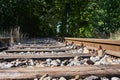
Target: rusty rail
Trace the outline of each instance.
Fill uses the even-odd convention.
[[[88,66],[86,65],[82,65],[80,66],[76,66],[72,67],[72,66],[67,67],[69,66],[57,67],[35,67],[21,68],[17,68],[5,69],[1,69],[0,72],[0,79],[3,79],[1,80],[6,79],[4,80],[9,79],[26,79],[39,77],[45,74],[49,74],[51,77],[55,77],[68,76],[72,76],[79,75],[81,77],[89,76],[90,75],[103,76],[107,75],[105,76],[112,76],[117,75],[115,76],[120,76],[120,66],[118,65],[112,65],[104,66],[102,65],[98,66],[92,65]]]
[[[115,40],[101,39],[95,39],[81,38],[69,38],[65,37],[64,40],[65,41],[67,41],[69,43],[73,42],[77,45],[80,45],[82,42],[86,47],[90,48],[90,47],[94,48],[98,48],[99,46],[103,46],[101,47],[106,50],[106,53],[114,56],[120,57],[120,40]]]

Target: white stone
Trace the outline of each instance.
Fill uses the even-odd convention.
[[[28,54],[32,53],[28,51],[27,54]]]
[[[50,63],[52,60],[53,59],[45,59],[47,60],[45,61]]]
[[[97,51],[99,57],[103,57],[104,55],[104,53],[102,49]]]
[[[83,53],[89,53],[89,50],[85,47],[84,46]]]
[[[92,61],[95,63],[95,62],[100,60],[100,57],[96,56],[94,57],[95,56],[91,56],[90,59]]]
[[[101,80],[109,80],[109,78],[103,77],[101,77]]]
[[[20,54],[24,54],[24,52],[20,52]]]
[[[81,49],[78,49],[78,53],[83,53],[84,49],[83,48],[79,48]]]
[[[59,80],[55,78],[54,78],[51,80]]]
[[[45,77],[48,77],[48,74],[44,74],[39,80],[44,80]]]
[[[76,80],[76,79],[73,78],[73,79],[69,79],[69,80]],[[77,80],[78,80],[78,79]]]
[[[97,63],[96,61],[94,65],[100,65],[101,64],[100,61],[97,61]]]
[[[34,62],[31,58],[29,61],[31,66],[35,65],[34,64]]]
[[[75,78],[75,80],[79,80],[80,76],[78,75],[76,75]]]
[[[56,60],[60,65],[61,61],[60,59],[56,59]]]
[[[54,66],[58,66],[59,65],[57,61],[56,60],[52,60],[50,64]]]
[[[83,80],[94,80],[99,78],[96,76],[92,76],[94,75],[87,77]]]
[[[61,76],[59,80],[68,80],[66,78],[62,77]]]
[[[38,80],[38,78],[33,79],[36,80]]]
[[[51,80],[52,78],[48,76],[49,77],[46,77],[42,80]]]
[[[13,65],[14,64],[8,63],[4,65],[4,68],[11,68]]]
[[[4,68],[4,65],[7,63],[0,63],[0,68]]]
[[[78,58],[80,57],[76,56],[74,58],[75,61],[78,61]]]
[[[112,77],[111,80],[120,80],[120,78],[116,77]]]

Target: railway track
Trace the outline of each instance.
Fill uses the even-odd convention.
[[[57,38],[65,42],[71,43],[74,42],[74,44],[79,45],[77,46],[81,45],[81,43],[85,45],[83,46],[85,46],[89,49],[98,49],[99,45],[100,46],[104,49],[106,50],[106,54],[108,54],[114,56],[120,57],[120,40],[114,40],[100,39],[89,39],[85,38],[87,39],[83,38],[67,38],[67,37],[60,39],[61,38]]]
[[[48,78],[48,76],[44,77],[47,73],[50,77],[46,80],[54,80],[54,79],[51,78],[56,78],[55,80],[73,80],[70,78],[72,78],[78,75],[79,77],[79,79],[72,79],[75,80],[84,79],[92,75],[100,78],[96,80],[100,80],[101,77],[109,77],[107,78],[118,77],[119,79],[120,73],[120,55],[119,50],[120,46],[119,41],[113,42],[115,41],[107,41],[105,44],[105,40],[103,43],[103,40],[97,41],[99,40],[91,40],[91,41],[88,39],[64,38],[64,40],[62,39],[64,41],[64,45],[63,43],[62,45],[56,42],[52,41],[52,45],[49,40],[47,43],[43,44],[31,44],[33,43],[27,44],[22,44],[13,46],[11,49],[0,52],[0,80],[15,80],[13,79],[20,80],[34,80],[32,79],[39,80],[45,80],[40,78]],[[96,53],[93,53],[93,50],[96,50],[98,54],[99,52],[97,48],[100,46],[103,48],[99,51],[104,50],[106,50],[104,55],[98,59],[99,58],[94,57]],[[62,79],[57,79],[61,77],[65,77]],[[110,49],[114,47],[117,49]],[[109,46],[110,46],[110,48],[106,48]],[[67,43],[65,43],[66,42],[67,40]],[[58,45],[55,44],[57,43]],[[82,46],[80,45],[83,44]]]

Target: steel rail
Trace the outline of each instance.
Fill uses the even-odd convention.
[[[89,49],[90,47],[94,49],[95,47],[97,49],[100,45],[105,51],[106,49],[106,52],[107,54],[115,56],[120,57],[120,40],[115,40],[101,39],[97,39],[83,38],[68,38],[66,37],[61,39],[64,39],[62,40],[66,42],[67,40],[68,43],[72,43],[73,42],[77,45],[81,45],[81,43],[85,45],[84,46],[88,47]]]

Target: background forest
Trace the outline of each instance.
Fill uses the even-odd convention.
[[[52,37],[57,35],[58,36],[80,37],[88,38],[108,38],[114,34],[117,33],[120,35],[120,0],[0,0],[0,32],[2,33],[8,31],[9,33],[10,29],[20,26],[21,32],[26,34],[31,37],[41,37],[46,36]],[[59,28],[58,33],[57,30],[56,32],[57,28]]]

